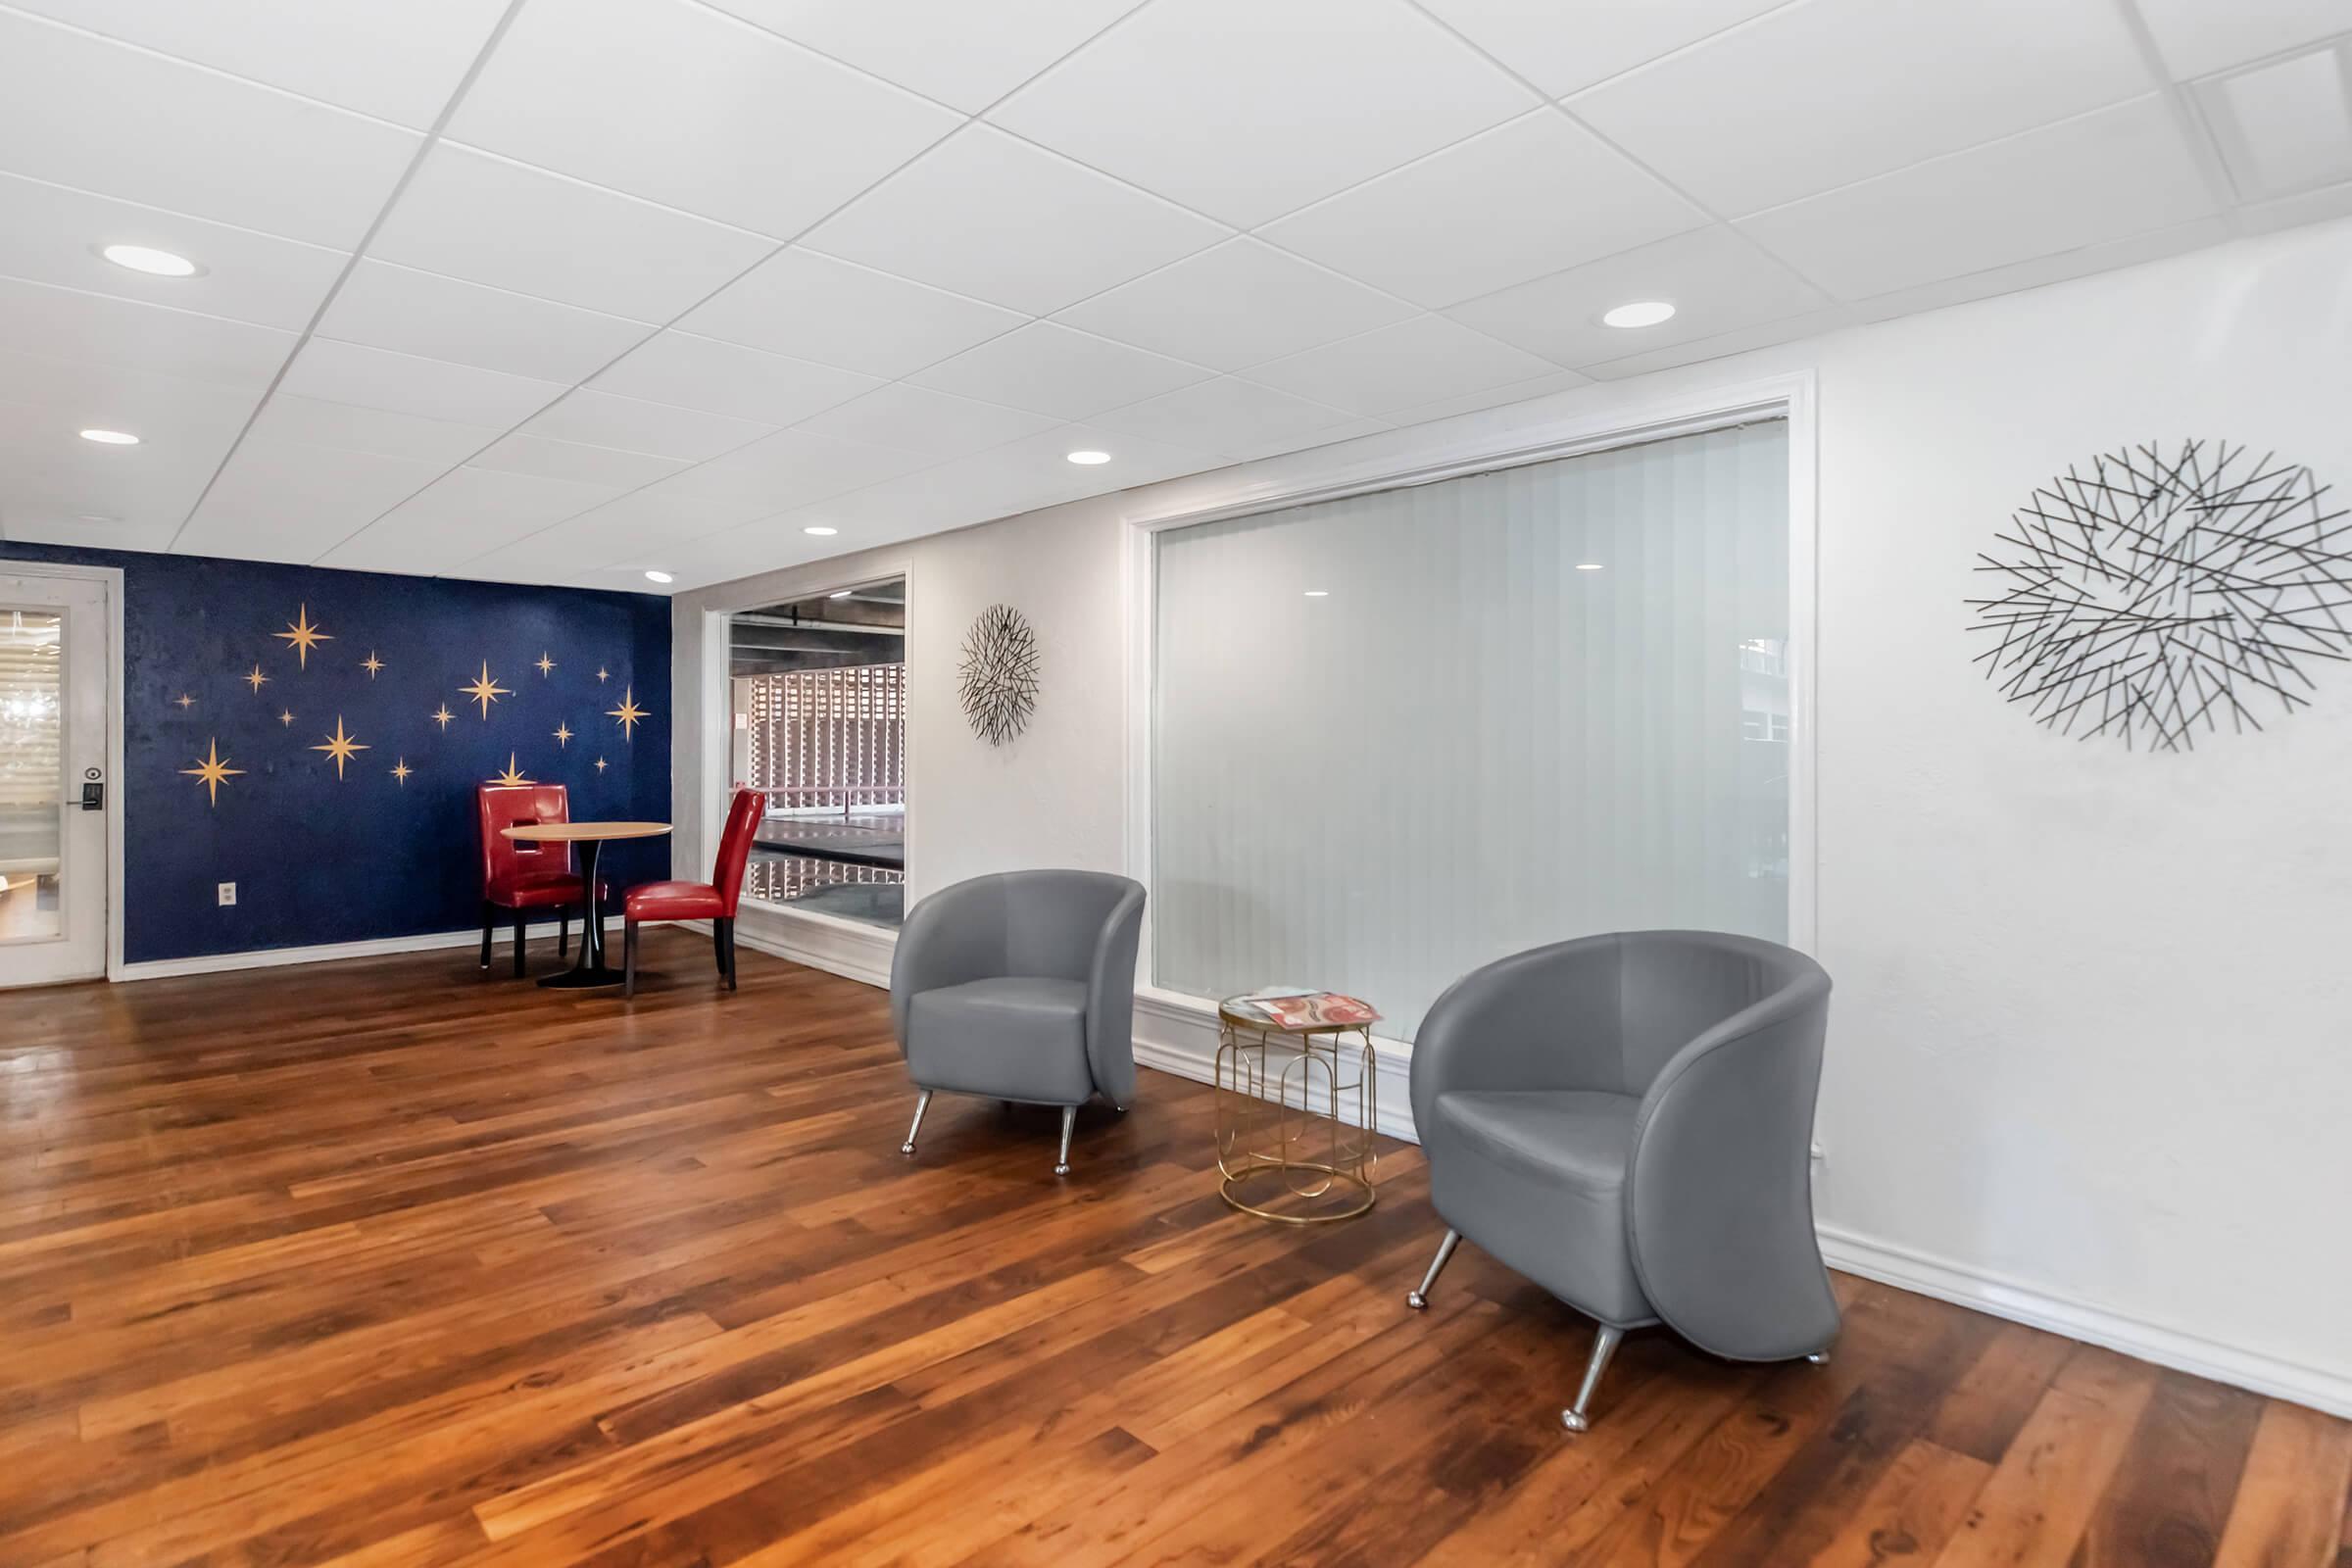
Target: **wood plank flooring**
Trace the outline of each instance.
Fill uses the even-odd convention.
[[[1155,1564],[2034,1564],[2352,1568],[2352,1425],[1854,1279],[1839,1279],[1848,1324],[1830,1367],[1725,1365],[1653,1332],[1629,1342],[1581,1439],[1558,1428],[1590,1333],[1575,1314],[1466,1247],[1423,1315],[1402,1305],[1439,1234],[1417,1150],[1390,1150],[1373,1215],[1307,1233],[1234,1215],[1213,1195],[1203,1088],[1149,1072],[1131,1115],[1082,1114],[1070,1179],[1053,1178],[1054,1114],[941,1099],[913,1163],[897,1154],[911,1104],[878,992],[745,951],[738,995],[715,991],[707,942],[656,932],[640,999],[543,992],[456,952],[295,969],[0,995],[0,1566],[284,1565]]]

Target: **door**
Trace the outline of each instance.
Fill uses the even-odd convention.
[[[106,973],[109,889],[107,812],[115,807],[107,768],[110,691],[108,583],[99,579],[10,573],[9,564],[0,562],[0,987],[99,977]]]

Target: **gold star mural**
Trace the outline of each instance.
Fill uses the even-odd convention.
[[[481,716],[486,721],[490,706],[498,697],[511,694],[511,690],[494,684],[485,660],[481,667],[481,672],[475,683],[461,689],[480,704],[482,711]]]
[[[553,733],[554,738],[559,740],[560,748],[567,748],[567,743],[573,734],[564,722],[560,721],[559,726]]]
[[[550,675],[556,663],[547,652],[543,651],[541,659],[535,662],[544,678]]]
[[[257,662],[247,676],[243,677],[257,697],[263,685],[268,684],[270,678],[264,673],[260,665]]]
[[[391,770],[391,775],[404,787],[408,777],[412,776],[416,770],[409,767],[404,757],[396,760],[396,766]]]
[[[491,780],[493,784],[504,787],[517,787],[529,785],[534,781],[520,774],[514,754],[511,751],[509,763],[506,771]]]
[[[288,623],[288,630],[272,635],[287,642],[298,654],[298,665],[307,670],[307,655],[317,644],[334,639],[308,621],[306,604],[301,607],[296,621]]]
[[[282,710],[279,717],[282,726],[290,726],[294,716],[290,710]]]
[[[368,673],[371,681],[386,665],[372,649],[366,660],[362,662],[361,667],[365,668]]]
[[[444,701],[430,716],[444,732],[454,716]]]
[[[607,769],[608,765],[606,760],[600,757],[596,760],[594,764],[597,770],[601,773]]]
[[[339,781],[344,778],[344,765],[359,750],[370,749],[345,733],[343,719],[338,714],[336,731],[326,742],[310,748],[327,754],[335,762]]]
[[[198,766],[180,770],[185,775],[194,777],[209,790],[212,805],[217,808],[219,786],[228,778],[243,774],[245,770],[226,766],[226,760],[219,758],[217,738],[209,745],[207,757],[198,760]]]
[[[633,686],[625,692],[622,705],[614,710],[607,710],[609,716],[614,716],[621,724],[626,738],[633,741],[633,725],[648,716],[649,710],[638,708],[633,702]]]
[[[609,680],[609,671],[605,668],[600,666],[597,672],[597,678],[601,684]]]
[[[190,695],[183,692],[180,696],[172,700],[176,705],[182,709],[183,712],[194,705],[195,699]]]

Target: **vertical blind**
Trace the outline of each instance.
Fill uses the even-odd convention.
[[[62,788],[62,616],[56,612],[0,609],[0,808],[55,809]]]
[[[1784,939],[1787,933],[1789,755],[1788,425],[1770,420],[1157,533],[1155,537],[1152,822],[1154,983],[1206,998],[1281,983],[1329,987],[1368,999],[1404,1039],[1445,985],[1476,965],[1526,947],[1609,930],[1694,926]]]

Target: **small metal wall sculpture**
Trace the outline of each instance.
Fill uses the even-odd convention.
[[[2158,751],[2191,750],[2194,730],[2262,728],[2253,710],[2276,701],[2281,713],[2311,705],[2305,662],[2351,660],[2352,522],[2308,466],[2278,462],[2273,454],[2247,463],[2247,446],[2192,439],[2165,449],[2150,443],[2099,455],[2037,489],[1997,539],[2010,548],[2000,557],[1980,554],[1978,571],[1993,574],[1999,596],[1966,601],[1994,646],[1975,656],[2007,698],[2058,732],[2112,736]]]
[[[1039,658],[1034,630],[1018,612],[1004,604],[992,605],[975,619],[963,643],[959,678],[959,701],[975,734],[996,747],[1019,735],[1033,712],[1038,686]]]

